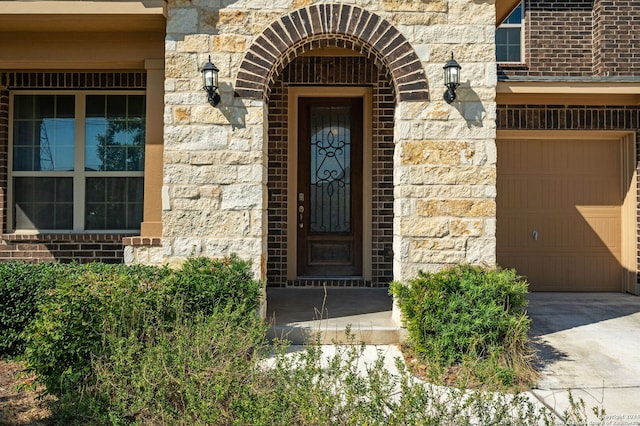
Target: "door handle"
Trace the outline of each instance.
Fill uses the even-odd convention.
[[[304,222],[303,224],[304,218],[304,214],[303,216],[304,210],[304,206],[300,205],[298,206],[299,220],[299,228],[304,228]]]
[[[533,230],[532,235],[532,236],[535,242],[536,241],[538,240],[538,232],[537,230]]]

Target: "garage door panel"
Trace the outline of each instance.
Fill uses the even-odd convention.
[[[519,254],[514,256],[504,255],[502,261],[508,264],[528,280],[533,291],[621,291],[622,271],[618,264],[599,254],[593,256],[559,252],[544,255],[528,254]]]
[[[622,194],[621,153],[620,144],[610,140],[518,140],[498,141],[497,219],[498,263],[504,267],[515,268],[519,273],[528,277],[532,290],[547,291],[619,291],[622,277],[621,254],[621,216]]]

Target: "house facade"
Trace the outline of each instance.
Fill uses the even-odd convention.
[[[512,1],[443,0],[374,0],[331,2],[305,0],[0,2],[0,176],[2,229],[0,259],[105,261],[155,264],[179,262],[190,256],[218,257],[234,253],[252,261],[255,275],[271,286],[339,286],[378,287],[461,262],[514,267],[531,278],[534,290],[637,291],[636,133],[638,129],[638,103],[633,36],[626,37],[627,49],[612,44],[611,19],[627,19],[631,30],[633,7],[624,15],[606,2],[570,2],[568,6]],[[463,67],[454,102],[444,101],[443,67],[453,57]],[[218,68],[220,103],[211,105],[203,88],[201,70],[209,61]]]

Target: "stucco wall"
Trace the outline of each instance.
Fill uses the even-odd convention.
[[[428,83],[429,100],[414,101],[411,95],[401,96],[402,67],[388,74],[396,91],[394,137],[394,279],[407,280],[420,269],[432,270],[458,262],[495,263],[495,94],[496,78],[494,52],[495,12],[493,1],[463,0],[364,0],[347,3],[380,17],[409,42],[412,51],[419,59]],[[220,256],[234,252],[253,261],[256,276],[265,277],[267,246],[267,99],[234,98],[237,74],[247,50],[268,26],[293,10],[322,3],[302,0],[242,0],[209,2],[170,1],[168,7],[166,54],[163,211],[163,256],[171,260],[197,255]],[[443,101],[442,67],[453,51],[462,66],[462,84],[458,91],[458,100],[450,106]],[[219,69],[222,101],[216,109],[210,106],[201,87],[200,69],[209,56]],[[379,54],[378,65],[393,67]],[[293,58],[281,58],[280,70]],[[292,48],[289,52],[294,57],[301,52]],[[326,37],[317,32],[314,38]]]

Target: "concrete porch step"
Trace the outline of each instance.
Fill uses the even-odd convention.
[[[385,288],[268,288],[267,293],[267,320],[271,322],[270,336],[286,339],[295,344],[302,344],[318,340],[324,345],[338,342],[349,343],[350,337],[345,333],[349,327],[353,343],[382,344],[393,344],[402,342],[407,332],[392,317],[392,299]]]

